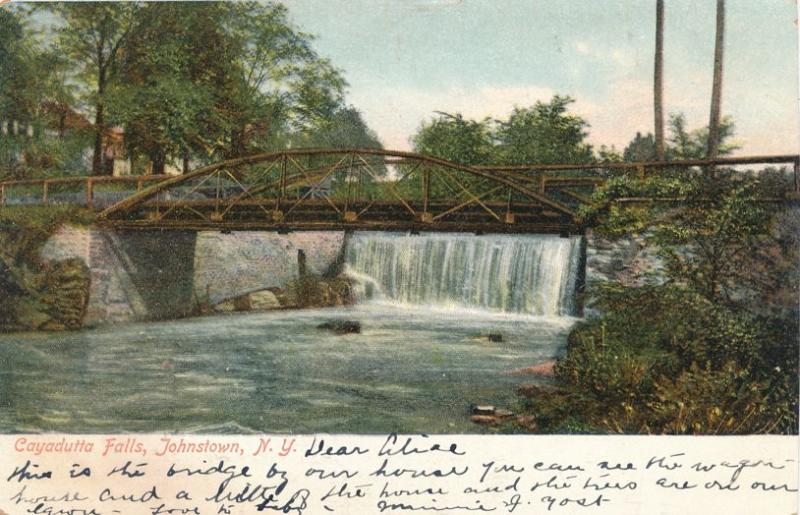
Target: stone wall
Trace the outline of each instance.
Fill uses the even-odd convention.
[[[297,250],[305,251],[308,273],[323,276],[339,265],[345,242],[344,232],[296,232],[284,235],[272,232],[244,231],[226,234],[215,232],[202,232],[198,234],[194,264],[194,285],[197,295],[213,304],[251,292],[272,288],[281,288],[297,276]]]
[[[122,276],[122,266],[112,262],[111,257],[105,257],[105,242],[101,235],[101,231],[65,226],[49,239],[42,250],[42,259],[46,262],[56,262],[74,258],[82,260],[90,270],[90,295],[84,325],[94,325],[104,322],[130,321],[136,317],[136,303],[123,285],[126,278]]]
[[[283,235],[265,232],[239,232],[223,234],[218,232],[138,231],[120,232],[95,228],[89,229],[64,226],[45,245],[42,252],[43,261],[52,263],[77,258],[84,262],[89,269],[90,293],[84,324],[89,326],[113,323],[181,317],[193,312],[200,301],[215,304],[266,288],[281,288],[297,276],[297,251],[304,250],[309,273],[322,276],[340,267],[345,237],[341,232],[300,232]]]
[[[659,259],[654,248],[645,246],[645,238],[641,235],[633,235],[614,240],[608,239],[590,230],[586,234],[586,252],[584,316],[594,316],[599,313],[593,308],[592,285],[602,282],[612,282],[621,284],[625,286],[640,286],[650,281],[658,281],[662,264]]]
[[[41,255],[45,262],[57,262],[75,258],[82,260],[90,271],[90,292],[84,325],[89,326],[112,323],[179,317],[191,312],[194,307],[192,283],[195,233],[175,232],[164,232],[118,233],[113,231],[95,228],[89,229],[64,226],[45,244]]]

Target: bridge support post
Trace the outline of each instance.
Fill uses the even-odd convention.
[[[430,172],[427,167],[423,169],[423,213],[427,215],[429,202],[430,192]]]
[[[794,190],[795,196],[800,196],[800,157],[795,157],[794,164]]]
[[[88,209],[93,209],[93,181],[91,178],[86,180],[86,205]]]
[[[279,202],[286,197],[286,185],[287,163],[287,156],[284,154],[282,157],[281,165],[280,180],[280,191],[278,200]]]

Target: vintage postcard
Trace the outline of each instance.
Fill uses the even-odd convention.
[[[258,0],[186,2],[5,2],[0,11],[0,514],[426,513],[797,513],[800,214],[800,116],[798,112],[798,4],[793,0],[596,0]]]

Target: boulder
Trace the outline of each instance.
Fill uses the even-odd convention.
[[[253,292],[249,294],[250,300],[250,309],[258,311],[263,310],[281,309],[281,304],[276,295],[271,290],[263,290],[261,291]]]
[[[477,405],[472,407],[472,413],[475,415],[495,415],[495,407],[490,405]]]
[[[555,361],[547,361],[539,364],[510,371],[503,373],[506,375],[536,375],[548,377],[553,377],[555,374],[554,368],[556,363]]]
[[[498,418],[492,415],[474,415],[469,419],[474,423],[485,425],[494,425],[498,424],[499,420]]]
[[[337,334],[342,334],[361,333],[361,325],[359,321],[341,320],[333,320],[322,323],[316,327],[319,329],[329,330]]]
[[[214,306],[214,310],[218,312],[232,312],[236,311],[235,303],[233,299],[229,299],[222,302]]]

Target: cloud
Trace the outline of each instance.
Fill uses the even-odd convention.
[[[582,40],[579,40],[574,43],[574,48],[577,53],[581,55],[587,56],[596,61],[611,63],[618,67],[628,68],[636,66],[637,63],[634,55],[630,54],[619,48],[611,48]]]
[[[788,95],[779,92],[772,96],[765,92],[758,96],[758,102],[753,102],[752,92],[748,86],[731,83],[726,90],[724,83],[723,114],[732,116],[736,129],[734,140],[742,147],[735,154],[742,155],[774,154],[793,152],[798,146],[798,110],[786,107]],[[604,95],[593,97],[578,97],[573,110],[582,116],[591,124],[588,141],[597,147],[601,145],[613,145],[620,151],[627,145],[637,132],[654,132],[653,82],[649,80],[633,79],[620,79],[610,83]],[[665,118],[674,113],[685,114],[689,130],[707,125],[710,105],[711,75],[708,70],[685,70],[679,75],[665,76]]]
[[[421,89],[381,87],[372,91],[350,96],[351,102],[361,110],[368,125],[376,131],[387,149],[410,150],[410,138],[424,121],[433,118],[435,111],[459,113],[468,118],[481,119],[485,117],[505,118],[515,106],[529,106],[539,100],[548,101],[556,91],[542,85],[513,85],[515,86],[453,87],[439,92]],[[653,132],[652,80],[627,78],[612,81],[600,92],[590,95],[572,94],[577,100],[571,110],[586,119],[590,124],[588,141],[596,147],[614,145],[621,152],[637,132]],[[798,114],[796,109],[786,109],[786,95],[781,92],[760,95],[757,102],[752,102],[752,92],[745,86],[730,84],[723,100],[723,112],[732,116],[736,125],[736,139],[742,146],[737,155],[793,152],[798,146]],[[672,113],[684,113],[690,130],[707,124],[711,82],[709,71],[685,69],[681,74],[667,74],[665,81],[665,117]]]

